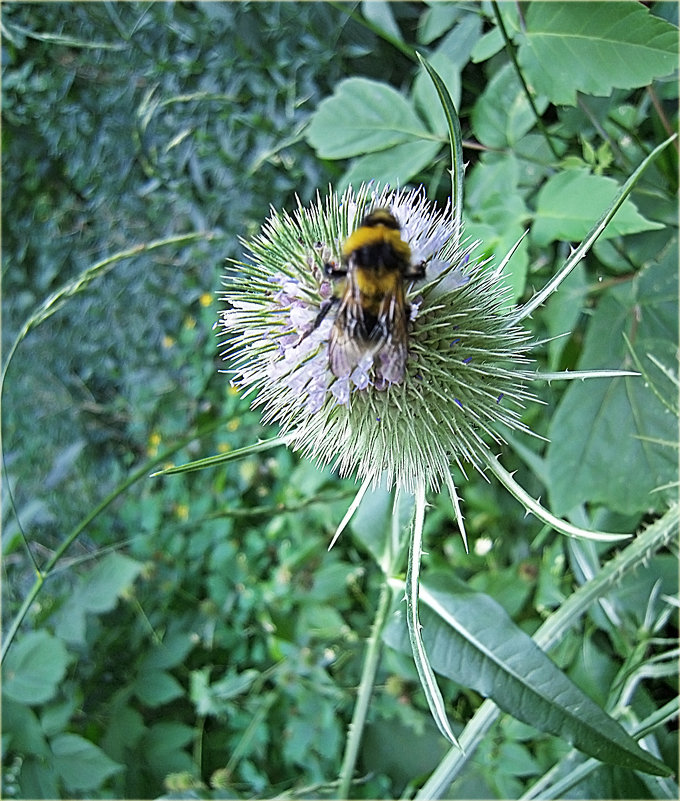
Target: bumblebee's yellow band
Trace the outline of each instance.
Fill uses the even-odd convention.
[[[393,248],[399,258],[408,263],[411,253],[409,245],[402,240],[399,230],[386,227],[381,224],[371,226],[361,226],[348,237],[343,248],[343,257],[348,258],[352,252],[358,249],[373,245],[388,244]]]

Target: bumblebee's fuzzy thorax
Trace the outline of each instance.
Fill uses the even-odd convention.
[[[378,209],[365,217],[361,224],[347,239],[342,250],[343,261],[348,262],[352,261],[359,267],[374,270],[386,269],[406,272],[410,264],[411,252],[409,245],[403,240],[398,222],[389,212],[383,209]]]

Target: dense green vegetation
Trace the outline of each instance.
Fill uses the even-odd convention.
[[[526,229],[531,230],[507,266],[515,300],[526,300],[550,280],[642,160],[677,128],[677,4],[670,3],[523,4],[501,4],[505,42],[493,6],[485,3],[3,3],[2,165],[3,507],[3,794],[7,797],[334,797],[372,623],[386,578],[381,568],[381,538],[391,530],[390,496],[370,492],[332,552],[325,549],[358,488],[280,447],[200,471],[150,478],[160,468],[242,448],[274,434],[229,386],[215,331],[221,276],[273,207],[292,209],[334,186],[370,179],[424,186],[443,205],[451,192],[448,128],[434,89],[413,51],[424,54],[444,80],[459,112],[464,139],[466,232],[499,262]],[[493,479],[456,475],[471,548],[465,553],[446,491],[428,496],[422,585],[455,602],[466,628],[456,652],[466,654],[477,622],[508,613],[508,637],[533,632],[585,582],[601,580],[600,598],[562,632],[550,656],[581,690],[633,733],[648,728],[645,748],[674,769],[677,762],[676,551],[677,438],[677,142],[666,147],[643,174],[608,230],[559,290],[526,322],[539,344],[533,353],[538,370],[637,369],[643,377],[535,384],[539,400],[522,418],[544,440],[508,434],[502,461],[531,495],[577,526],[638,535],[639,561],[607,577],[605,564],[627,546],[569,540],[532,517]],[[544,719],[557,714],[559,732],[571,734],[558,709],[536,707],[534,720],[520,715],[521,693],[501,667],[505,709],[438,791],[449,797],[677,798],[675,781],[628,768],[605,752],[598,764],[549,732]],[[429,714],[402,628],[391,620],[363,737],[351,797],[390,798],[418,791],[449,750]],[[464,670],[451,675],[450,631],[423,611],[427,642],[450,720],[459,734],[487,695]]]

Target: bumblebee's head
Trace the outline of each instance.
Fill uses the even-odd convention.
[[[399,231],[400,230],[400,226],[396,219],[387,209],[381,208],[377,208],[364,217],[361,224],[361,227],[373,228],[379,226],[383,226],[386,228]]]

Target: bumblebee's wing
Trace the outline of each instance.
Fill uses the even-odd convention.
[[[329,359],[331,370],[335,376],[340,377],[348,376],[371,349],[363,339],[357,336],[357,331],[362,313],[361,307],[351,301],[345,299],[338,312],[329,340]]]
[[[408,339],[406,313],[404,305],[399,298],[391,298],[390,307],[387,311],[386,338],[376,352],[375,365],[375,385],[377,389],[383,389],[390,383],[399,383],[403,380],[408,352]]]

